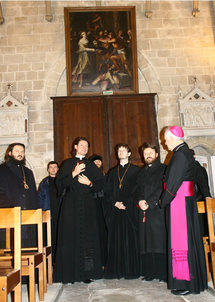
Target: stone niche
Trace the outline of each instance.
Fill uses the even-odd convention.
[[[190,147],[194,149],[196,154],[196,158],[200,163],[201,165],[205,167],[208,174],[210,189],[213,197],[215,193],[215,156],[214,150],[211,149],[212,145],[207,142],[211,142],[215,136],[215,98],[212,96],[207,94],[198,88],[195,81],[194,88],[185,96],[183,96],[181,90],[179,93],[178,102],[180,118],[181,127],[183,128],[185,139]]]
[[[215,136],[215,98],[208,95],[197,87],[194,87],[184,98],[181,93],[179,93],[178,104],[179,105],[180,121],[182,127],[186,138],[200,136]]]
[[[11,91],[9,86],[7,96],[3,98],[0,102],[0,145],[6,145],[10,144],[14,142],[18,142],[23,143],[26,147],[28,144],[28,112],[27,97],[25,97],[23,101],[20,101],[11,95]]]

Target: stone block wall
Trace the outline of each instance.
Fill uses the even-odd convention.
[[[197,85],[208,94],[210,86],[215,90],[215,47],[214,43],[215,27],[215,10],[213,1],[200,1],[200,14],[197,18],[192,16],[192,1],[152,1],[152,18],[145,18],[145,1],[125,1],[52,1],[53,22],[47,22],[45,18],[45,1],[2,1],[2,10],[5,21],[0,27],[0,99],[6,95],[8,82],[13,84],[12,89],[13,96],[21,100],[26,95],[29,100],[29,143],[26,153],[29,164],[33,169],[38,183],[46,174],[46,163],[53,159],[53,120],[51,96],[66,95],[65,48],[64,19],[64,7],[91,6],[101,5],[106,6],[136,6],[137,45],[139,89],[139,93],[154,92],[158,93],[158,125],[160,130],[165,126],[171,124],[179,124],[179,119],[177,101],[177,95],[180,88],[186,95],[193,87],[193,77],[197,75]],[[191,140],[192,148],[202,142],[211,155],[215,150],[214,138],[203,138],[199,137]],[[1,159],[7,146],[0,146],[0,153]],[[166,153],[161,149],[161,156],[163,160]]]

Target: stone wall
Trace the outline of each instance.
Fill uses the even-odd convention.
[[[145,1],[136,1],[52,1],[52,10],[53,18],[52,22],[47,22],[45,18],[45,1],[2,1],[2,10],[5,21],[0,27],[0,100],[6,95],[8,82],[13,84],[12,95],[21,100],[26,94],[29,100],[29,144],[26,151],[29,164],[33,169],[38,183],[46,174],[46,165],[48,161],[53,159],[53,125],[52,102],[49,96],[66,95],[65,48],[64,25],[64,7],[89,6],[111,6],[136,5],[136,10],[139,93],[152,92],[158,93],[158,122],[159,130],[170,124],[179,124],[179,119],[177,103],[177,96],[179,88],[187,94],[193,87],[193,77],[197,76],[199,87],[208,94],[210,87],[215,88],[215,50],[214,39],[215,29],[214,24],[215,20],[214,3],[210,1],[200,1],[200,14],[197,18],[192,16],[192,1],[152,1],[152,18],[145,18]],[[215,148],[214,138],[198,137],[189,141],[193,147],[203,145],[209,154],[214,154]],[[7,146],[0,146],[0,155],[2,158]],[[165,153],[161,147],[161,156],[164,160]]]

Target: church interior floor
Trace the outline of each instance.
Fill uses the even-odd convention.
[[[160,283],[159,281],[155,280],[149,282],[143,281],[140,278],[132,280],[117,279],[109,280],[103,279],[95,281],[89,284],[78,283],[62,285],[61,283],[56,283],[51,286],[48,285],[44,298],[44,302],[87,302],[85,301],[94,302],[165,302],[170,302],[174,301],[183,302],[215,302],[215,291],[213,288],[212,282],[209,282],[209,289],[198,295],[176,296],[171,294],[170,290],[167,290],[166,283]],[[28,302],[27,293],[27,289],[26,285],[22,285],[22,302]],[[36,302],[39,301],[37,293],[36,298]]]

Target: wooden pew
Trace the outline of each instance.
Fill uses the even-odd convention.
[[[214,289],[215,287],[215,231],[214,227],[215,213],[215,199],[210,199],[208,198],[206,202],[207,213],[209,236],[210,247],[211,257],[212,275]]]
[[[42,219],[42,209],[38,209],[34,210],[21,210],[21,225],[37,225],[37,236],[38,234],[37,242],[37,246],[33,248],[22,248],[22,257],[21,255],[22,263],[22,276],[29,276],[29,302],[35,302],[35,269],[38,268],[38,278],[39,296],[39,300],[42,301],[44,300],[44,282],[43,280],[44,276],[43,267],[44,269],[43,262],[43,240]]]
[[[14,238],[12,261],[13,267],[0,267],[0,302],[6,302],[8,297],[8,293],[12,292],[13,296],[15,302],[21,302],[21,207],[16,207],[14,208],[0,208],[0,228],[10,229],[13,228],[14,232],[13,240]],[[1,259],[2,255],[0,255],[0,266],[1,264]]]
[[[208,282],[210,281],[210,277],[209,264],[209,260],[208,256],[210,252],[209,238],[208,236],[204,236],[203,238],[203,242],[205,255],[206,264],[207,274],[207,278]],[[206,202],[204,201],[199,201],[197,202],[198,212],[200,214],[206,214],[207,212],[206,206]]]

